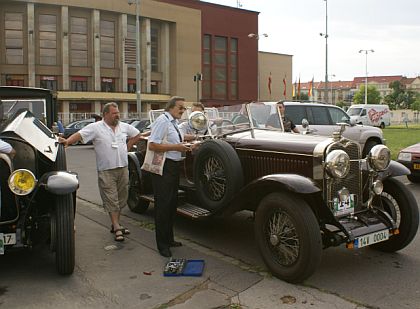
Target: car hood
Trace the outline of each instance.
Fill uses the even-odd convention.
[[[22,110],[17,112],[7,125],[3,128],[2,132],[12,132],[24,140],[52,161],[56,160],[58,149],[58,143],[56,138],[54,134],[38,119],[30,112],[27,110]]]
[[[252,149],[259,150],[280,152],[302,154],[313,155],[316,147],[324,143],[327,145],[332,142],[332,138],[318,135],[307,135],[291,133],[286,133],[278,131],[253,129],[245,132],[237,133],[227,137],[229,142],[234,144],[236,148]]]
[[[418,153],[420,154],[420,143],[418,143],[413,145],[412,145],[401,150],[401,152]]]

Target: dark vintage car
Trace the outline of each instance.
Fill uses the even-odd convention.
[[[274,275],[289,282],[301,282],[315,271],[320,262],[323,249],[343,244],[352,249],[369,246],[374,249],[386,252],[395,252],[407,246],[416,234],[419,222],[417,202],[410,191],[393,176],[409,174],[408,168],[390,159],[390,150],[384,145],[374,146],[366,157],[361,157],[360,144],[342,137],[342,132],[346,127],[345,123],[332,137],[287,133],[280,129],[269,128],[265,125],[272,109],[271,103],[252,103],[241,106],[222,107],[218,113],[219,119],[207,120],[209,136],[204,137],[197,151],[187,154],[183,163],[180,184],[178,213],[196,219],[220,215],[229,215],[242,210],[255,211],[255,238],[264,262]],[[138,151],[129,154],[130,185],[128,205],[133,212],[143,213],[153,199],[153,192],[149,175],[140,169],[145,154],[147,141],[143,141],[137,146]],[[202,121],[190,119],[191,125],[197,127]]]
[[[75,261],[74,215],[75,207],[75,193],[78,186],[78,179],[76,174],[67,171],[66,156],[63,146],[59,144],[56,136],[52,131],[57,112],[53,93],[49,90],[32,88],[8,87],[0,87],[0,138],[13,146],[17,154],[12,158],[5,154],[0,154],[0,177],[1,193],[0,216],[0,254],[6,254],[10,250],[20,248],[31,248],[36,245],[48,244],[51,251],[55,252],[57,272],[65,275],[73,273]]]
[[[397,161],[406,166],[410,170],[411,174],[406,176],[411,182],[416,183],[420,183],[420,143],[417,143],[401,150],[398,156],[398,157]]]

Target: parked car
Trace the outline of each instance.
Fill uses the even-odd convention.
[[[141,133],[149,129],[150,121],[149,119],[145,119],[143,120],[137,120],[130,123],[133,126],[138,129]]]
[[[121,121],[126,123],[128,124],[132,124],[134,122],[140,121],[140,119],[138,118],[125,118],[127,119],[122,119]]]
[[[322,249],[343,244],[350,248],[360,248],[368,246],[376,250],[387,252],[395,252],[407,246],[417,233],[419,218],[417,202],[412,194],[395,176],[406,175],[410,172],[406,167],[390,159],[390,150],[384,145],[377,145],[370,150],[367,159],[361,156],[360,144],[343,137],[344,124],[330,137],[282,132],[282,129],[266,128],[266,123],[275,103],[250,103],[245,105],[224,107],[218,114],[222,121],[207,121],[216,125],[204,139],[196,151],[187,153],[181,169],[178,213],[193,219],[209,218],[219,215],[227,216],[246,209],[255,213],[254,232],[260,253],[269,270],[276,276],[289,282],[302,282],[314,272],[321,261]],[[141,169],[147,147],[147,140],[141,140],[138,145],[138,152],[129,152],[129,207],[133,212],[144,213],[154,199],[150,175]],[[190,124],[198,127],[191,118]]]
[[[406,176],[411,182],[415,183],[419,183],[420,181],[420,143],[417,143],[401,150],[399,153],[397,161],[404,165],[410,170],[411,174]]]
[[[388,105],[380,104],[358,104],[350,106],[347,113],[355,123],[360,124],[380,127],[382,129],[391,124],[391,113]]]
[[[299,130],[302,130],[302,122],[305,118],[309,123],[310,131],[315,134],[327,136],[332,136],[332,133],[340,129],[338,123],[345,123],[349,124],[343,134],[344,137],[357,142],[360,144],[362,151],[362,155],[365,157],[373,146],[380,144],[385,144],[385,140],[382,131],[378,128],[357,124],[340,108],[336,106],[322,103],[302,102],[291,102],[285,101],[285,112],[289,119],[292,120]]]
[[[56,135],[51,131],[53,123],[56,119],[56,104],[52,91],[44,89],[13,87],[0,87],[0,138],[11,145],[16,151],[16,155],[12,158],[4,154],[0,154],[0,177],[1,193],[0,216],[0,254],[6,254],[11,250],[18,248],[27,248],[48,243],[51,251],[55,252],[56,268],[59,273],[67,275],[73,273],[75,262],[75,248],[74,227],[75,197],[78,186],[78,179],[76,174],[67,171],[66,154],[63,146],[59,144]]]
[[[81,120],[73,122],[67,125],[64,129],[64,138],[68,138],[69,137],[73,134],[77,132],[84,127],[96,121],[94,118],[90,118],[90,119]],[[80,143],[78,142],[74,144],[76,145]]]

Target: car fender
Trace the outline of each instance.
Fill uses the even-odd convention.
[[[142,176],[141,169],[141,165],[139,156],[141,156],[141,154],[138,154],[134,152],[129,152],[128,155],[128,160],[134,163],[134,164],[136,168],[137,173],[139,177],[140,180]]]
[[[379,173],[379,177],[380,179],[384,179],[390,177],[402,176],[411,174],[410,170],[405,166],[397,161],[391,160],[390,164],[386,170]]]
[[[55,172],[50,172],[44,175],[42,179],[42,184],[44,184],[46,190],[54,194],[59,195],[63,195],[75,192],[78,189],[79,185],[78,175],[76,173],[63,171],[53,171]]]
[[[269,193],[277,191],[286,191],[298,194],[314,194],[323,192],[320,187],[311,179],[297,174],[270,174],[257,179],[246,185],[237,195],[227,208],[222,211],[226,214],[231,214],[244,209],[256,209],[260,200]]]

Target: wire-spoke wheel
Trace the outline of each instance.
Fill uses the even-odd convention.
[[[254,224],[254,228],[259,249],[265,263],[271,272],[276,276],[286,281],[294,283],[303,281],[311,275],[316,269],[321,260],[322,248],[322,242],[320,228],[317,219],[308,204],[298,196],[294,196],[287,192],[276,192],[268,195],[260,203],[256,212],[256,219]]]

